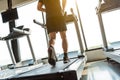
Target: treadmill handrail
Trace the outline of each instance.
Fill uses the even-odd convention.
[[[102,2],[103,0],[100,0],[99,3],[98,7],[96,7],[97,12],[96,10],[97,14],[99,12],[100,13],[110,11],[116,10],[116,9],[120,8],[120,0],[104,0],[104,2],[103,4]]]
[[[9,34],[8,35],[8,36],[2,38],[1,40],[9,40],[12,39],[10,40],[15,39],[22,37],[26,35],[30,35],[31,32],[30,31],[28,28],[21,29],[15,28],[13,28],[13,31]]]
[[[13,31],[19,33],[26,35],[29,35],[30,33],[31,32],[24,29],[20,30],[22,29],[13,28]]]

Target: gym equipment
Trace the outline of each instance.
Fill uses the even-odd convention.
[[[6,70],[1,72],[0,77],[0,79],[5,80],[27,80],[25,79],[34,80],[67,80],[65,79],[70,80],[79,80],[81,77],[82,71],[84,67],[86,60],[86,58],[84,57],[80,57],[82,58],[70,59],[72,60],[68,63],[64,64],[62,63],[64,62],[60,61],[56,63],[56,67],[52,67],[48,64],[46,64],[42,66],[40,64],[36,65],[35,64],[33,69],[33,66],[26,67],[14,69],[11,70],[11,69]]]
[[[118,9],[120,7],[120,3],[119,5],[120,1],[118,0],[99,0],[99,3],[97,7],[96,6],[96,11],[98,18],[100,26],[100,28],[102,36],[104,49],[106,51],[113,51],[115,50],[111,47],[109,47],[107,41],[105,32],[104,27],[103,20],[102,19],[102,15],[101,14],[103,13],[112,11]]]
[[[55,65],[54,67],[49,65],[50,64],[46,64],[41,67],[37,69],[35,69],[31,71],[24,73],[20,75],[15,76],[11,78],[8,79],[12,80],[19,79],[19,80],[23,80],[27,79],[32,80],[36,79],[47,80],[62,80],[60,79],[65,80],[65,79],[72,80],[77,80],[81,78],[81,76],[82,70],[83,70],[87,59],[85,55],[83,54],[85,53],[81,53],[81,55],[78,54],[80,54],[79,50],[78,52],[71,52],[70,62],[65,64],[64,65],[62,60],[61,58],[60,60],[58,56],[58,60],[59,59],[56,63],[56,67]],[[71,15],[67,15],[66,18],[66,22],[69,23],[74,22],[76,29],[77,34],[79,42],[80,50],[84,48],[83,47],[80,43],[81,43],[81,40],[80,33],[77,22],[77,18],[74,14],[71,8],[72,13]],[[33,20],[33,22],[38,24],[39,25],[43,27],[41,28],[46,28],[42,26],[46,26],[45,25],[35,20]],[[75,55],[74,57],[72,56]]]
[[[9,23],[9,27],[11,33],[14,27],[15,28],[16,27],[15,20],[19,18],[18,17],[17,8],[13,8],[12,5],[13,0],[7,0],[6,2],[8,9],[5,9],[4,12],[1,13],[2,17],[3,23],[8,22]],[[20,62],[21,60],[21,56],[19,52],[19,45],[17,39],[13,40],[11,40],[11,47],[13,48],[11,48],[13,52],[14,57],[15,55],[15,60],[16,62]]]
[[[46,25],[39,22],[34,19],[33,22],[39,25],[43,28],[46,29]]]
[[[119,5],[120,1],[118,0],[99,0],[99,4],[97,8],[96,6],[97,12],[98,13],[102,13],[111,11],[116,10],[120,8],[120,3]]]
[[[100,26],[100,28],[102,36],[104,49],[105,52],[104,53],[107,57],[108,61],[110,59],[114,60],[119,63],[120,63],[120,52],[119,54],[120,50],[116,50],[113,48],[109,47],[107,41],[105,33],[104,26],[102,18],[102,15],[101,14],[105,12],[109,12],[120,8],[120,0],[99,0],[99,4],[97,8],[96,6],[96,11],[98,18]]]
[[[5,80],[27,80],[25,79],[33,80],[37,79],[42,80],[79,80],[82,76],[81,77],[84,67],[87,60],[86,56],[85,56],[84,52],[80,53],[82,54],[78,56],[78,54],[80,54],[79,50],[78,52],[72,52],[70,53],[72,57],[70,58],[70,62],[65,64],[64,64],[62,60],[58,60],[55,67],[52,67],[52,66],[48,64],[43,64],[45,65],[38,64],[30,66],[23,67],[11,69],[2,70],[0,73],[0,79]],[[66,22],[74,22],[76,29],[77,34],[79,42],[80,50],[84,48],[83,47],[80,43],[82,43],[82,41],[80,35],[79,27],[77,23],[77,18],[72,11],[72,15],[66,16]],[[16,28],[14,30],[21,34],[25,33],[23,29],[22,31]],[[6,39],[6,37],[1,39],[8,40],[9,40],[8,36]],[[18,38],[16,33],[15,32],[16,36],[15,34],[15,39]],[[73,57],[73,55],[75,55],[76,53],[76,57]],[[29,36],[28,35],[27,32],[25,35]],[[12,38],[10,37],[11,40],[13,37],[12,35]],[[34,60],[36,60],[35,57]],[[22,37],[21,35],[20,37]]]
[[[48,64],[42,65],[41,67],[41,64],[38,64],[30,66],[22,67],[13,69],[9,69],[3,70],[0,72],[0,79],[5,80],[17,80],[15,79],[21,80],[25,80],[27,79],[32,80],[36,80],[34,79],[39,80],[37,79],[44,80],[67,80],[65,79],[70,80],[78,80],[83,76],[81,76],[87,59],[84,53],[82,42],[80,34],[79,27],[77,23],[77,20],[73,12],[72,12],[73,14],[72,13],[72,17],[73,15],[72,20],[69,21],[74,22],[77,34],[78,39],[81,52],[81,54],[79,57],[78,54],[80,54],[79,50],[78,52],[70,52],[74,54],[73,55],[76,53],[77,55],[77,56],[73,58],[73,57],[71,58],[69,63],[63,64],[63,61],[61,60],[57,61],[56,66],[54,67],[52,67]],[[18,30],[17,30],[18,32],[20,31]]]
[[[31,41],[30,41],[29,34],[30,34],[30,31],[29,28],[23,28],[23,26],[19,26],[19,27],[13,28],[13,31],[10,34],[8,34],[8,36],[4,37],[1,38],[1,40],[3,40],[6,41],[7,47],[8,47],[9,53],[10,53],[11,59],[12,59],[13,65],[11,65],[11,67],[8,68],[24,67],[23,66],[28,66],[29,65],[35,64],[36,61],[36,59],[34,54],[33,48],[32,48]],[[14,58],[13,52],[9,43],[10,40],[14,40],[23,37],[23,36],[27,36],[27,39],[30,47],[31,53],[33,58],[33,63],[30,63],[27,61],[28,63],[27,64],[24,64],[25,62],[22,64],[22,62],[19,62],[18,63],[15,61],[15,58]],[[30,62],[32,61],[30,60]],[[24,65],[23,64],[24,64]]]
[[[7,0],[6,5],[7,3],[8,9],[7,10],[1,13],[3,21],[3,23],[9,22],[10,34],[7,36],[2,38],[1,40],[2,40],[6,41],[7,47],[8,45],[8,49],[10,53],[10,54],[13,64],[12,66],[15,67],[19,67],[16,65],[19,65],[17,64],[22,62],[21,61],[21,57],[19,51],[19,45],[17,39],[18,38],[19,38],[26,35],[27,37],[27,39],[29,43],[30,48],[32,55],[33,59],[32,63],[33,62],[32,64],[34,64],[35,61],[36,63],[36,59],[34,55],[34,54],[30,40],[29,36],[28,36],[30,33],[29,29],[25,28],[23,30],[23,26],[16,27],[15,24],[15,20],[19,18],[18,17],[17,8],[13,8],[12,5],[13,7],[13,0]],[[20,64],[20,65],[19,68],[20,66],[24,66],[26,65],[22,65]],[[10,41],[11,43],[12,44],[9,43]],[[29,60],[26,61],[27,63],[28,61]],[[31,60],[29,61],[31,62]],[[25,63],[25,61],[23,62]],[[29,64],[31,65],[31,63]]]

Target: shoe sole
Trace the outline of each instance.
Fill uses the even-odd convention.
[[[65,63],[69,63],[71,61],[62,61]]]
[[[48,63],[53,66],[54,66],[56,65],[56,61],[55,60],[51,58],[52,59],[48,59]]]

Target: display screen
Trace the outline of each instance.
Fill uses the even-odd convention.
[[[2,18],[3,22],[4,23],[8,22],[12,20],[18,19],[18,15],[16,7],[15,9],[8,10],[4,12],[1,13]]]

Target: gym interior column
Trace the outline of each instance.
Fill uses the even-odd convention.
[[[11,40],[11,44],[13,52],[16,62],[20,62],[21,61],[21,57],[19,52],[19,48],[18,41],[16,38],[15,40]],[[9,20],[9,24],[10,32],[12,32],[12,30],[15,26],[15,20],[11,20],[10,22]],[[8,8],[9,10],[12,9],[12,0],[8,0]]]

